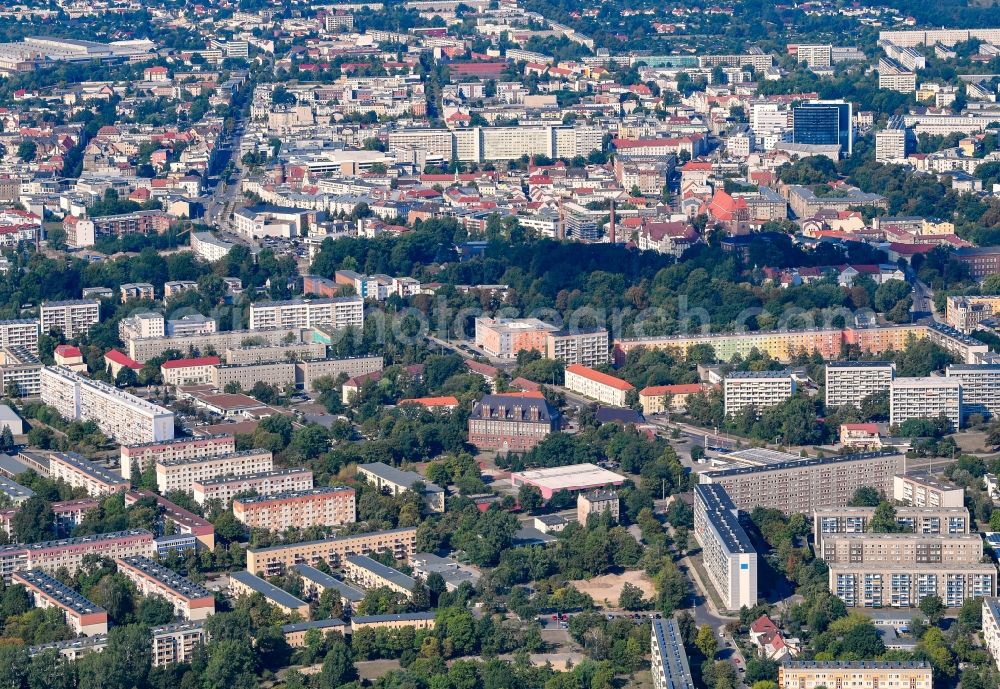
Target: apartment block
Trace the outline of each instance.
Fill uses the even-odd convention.
[[[431,511],[441,513],[445,512],[445,491],[416,472],[404,471],[380,462],[362,464],[358,466],[358,475],[373,485],[380,491],[387,491],[394,496],[412,490],[414,485],[421,483],[425,502]]]
[[[352,606],[358,605],[365,597],[364,592],[336,578],[308,565],[301,564],[292,566],[291,570],[302,577],[306,596],[311,599],[319,598],[325,590],[332,589],[338,592],[346,609],[350,610]]]
[[[174,438],[174,416],[173,412],[104,383],[88,379],[63,367],[45,367],[40,374],[42,401],[56,408],[59,413],[68,420],[93,421],[104,434],[122,444],[132,444],[168,440]]]
[[[343,567],[345,573],[348,578],[366,589],[388,588],[395,592],[403,595],[408,599],[412,597],[416,581],[411,577],[391,567],[385,565],[365,555],[351,555],[344,558]]]
[[[283,531],[289,527],[336,526],[354,522],[356,518],[355,489],[345,486],[315,488],[266,496],[257,496],[233,499],[232,504],[233,514],[237,520],[251,528],[260,528],[272,531]]]
[[[913,563],[919,566],[938,564],[955,565],[977,563],[983,558],[983,542],[981,536],[975,533],[949,534],[885,533],[845,533],[841,534],[827,534],[822,540],[822,550],[817,546],[817,556],[831,564],[854,564],[872,566],[883,564]]]
[[[892,494],[893,499],[907,505],[918,507],[929,507],[936,508],[941,507],[958,508],[964,506],[964,489],[960,486],[925,472],[914,472],[900,473],[894,476]]]
[[[249,390],[259,381],[282,389],[289,385],[294,385],[296,380],[296,364],[292,362],[270,362],[266,363],[235,365],[222,364],[211,367],[211,377],[209,383],[218,390],[223,390],[230,385],[239,385],[241,389]]]
[[[281,301],[259,302],[250,305],[250,330],[278,327],[312,327],[318,325],[330,325],[340,328],[352,327],[362,329],[364,324],[364,300],[360,297],[341,297],[321,299],[296,299]]]
[[[160,510],[160,516],[165,526],[175,531],[176,536],[191,536],[195,541],[195,549],[213,550],[215,546],[215,532],[214,525],[206,519],[187,510],[159,495],[150,491],[133,489],[126,492],[124,496],[126,507],[145,499],[151,499],[155,501]],[[162,549],[164,538],[157,540],[158,549]]]
[[[273,605],[287,615],[298,614],[304,619],[309,619],[310,615],[309,604],[288,593],[274,585],[246,571],[235,571],[230,574],[229,590],[234,597],[250,596],[256,593],[261,594],[269,604]]]
[[[165,361],[161,366],[160,370],[164,384],[176,386],[212,384],[215,368],[220,365],[221,359],[217,356],[208,356]]]
[[[587,367],[592,367],[606,364],[610,361],[609,346],[609,335],[607,330],[602,328],[592,329],[547,331],[545,354],[547,359],[560,360],[569,365],[581,365]]]
[[[916,607],[922,599],[928,596],[939,596],[947,607],[959,607],[966,599],[996,595],[996,566],[990,563],[958,564],[934,564],[926,565],[910,563],[890,564],[838,564],[830,565],[829,572],[830,592],[842,599],[847,607]]]
[[[403,613],[368,616],[354,616],[351,621],[352,631],[356,632],[363,628],[374,628],[393,629],[412,628],[416,630],[430,630],[434,628],[436,620],[436,612],[418,612],[414,613]]]
[[[365,375],[384,369],[384,362],[382,356],[360,356],[340,359],[313,359],[300,362],[296,364],[296,384],[306,391],[314,391],[316,380],[326,377],[335,378],[344,373],[350,378]]]
[[[327,344],[320,342],[305,342],[273,345],[260,345],[227,349],[224,353],[225,364],[256,364],[272,362],[281,362],[317,359],[325,359],[327,352]]]
[[[269,450],[255,449],[251,450],[216,456],[182,458],[158,460],[155,465],[158,489],[162,495],[174,490],[191,491],[195,482],[228,475],[239,476],[274,470],[272,454]]]
[[[565,372],[565,387],[580,394],[611,406],[624,407],[628,406],[626,399],[629,393],[635,389],[631,384],[621,379],[578,364],[573,364],[566,367]]]
[[[175,615],[186,620],[202,620],[215,613],[215,599],[211,592],[145,557],[136,556],[116,559],[117,570],[133,583],[143,596],[161,596],[173,605]]]
[[[211,500],[218,500],[227,506],[235,495],[251,491],[263,496],[296,491],[304,491],[313,488],[313,475],[311,470],[301,468],[266,471],[243,475],[229,476],[229,475],[203,480],[197,480],[192,483],[192,496],[200,506]]]
[[[982,620],[982,629],[984,644],[992,657],[995,665],[1000,669],[1000,600],[994,597],[987,597],[983,599]]]
[[[869,486],[887,495],[892,492],[894,475],[904,470],[905,459],[902,454],[891,452],[876,452],[773,463],[760,466],[733,468],[699,474],[700,483],[721,484],[740,511],[750,512],[758,506],[781,510],[787,514],[799,513],[812,514],[816,509],[828,507],[842,507],[848,504],[858,486]]]
[[[917,507],[897,506],[896,511],[896,523],[907,527],[909,533],[920,534],[968,534],[970,530],[970,516],[966,507]],[[821,553],[824,548],[824,541],[828,535],[853,534],[862,534],[867,532],[870,521],[875,512],[876,507],[849,507],[832,507],[816,509],[813,514],[813,529],[816,552]]]
[[[38,355],[38,342],[40,331],[40,326],[38,321],[27,319],[16,319],[12,320],[0,320],[0,348],[17,347],[24,347],[34,354]]]
[[[991,318],[1000,311],[1000,296],[991,295],[975,296],[953,296],[946,297],[946,323],[953,328],[963,333],[968,334],[977,329],[978,324],[984,320]]]
[[[946,370],[946,377],[961,382],[961,414],[963,424],[967,422],[970,416],[977,414],[986,419],[996,416],[1000,411],[1000,364],[957,364],[948,366]]]
[[[511,359],[515,358],[519,352],[534,350],[542,353],[547,352],[547,335],[560,330],[555,326],[544,322],[536,318],[496,318],[480,317],[475,319],[475,344],[492,357]]]
[[[694,689],[694,684],[680,629],[675,619],[669,617],[664,619],[654,619],[651,623],[651,671],[654,689]]]
[[[170,624],[152,628],[150,632],[152,637],[152,663],[154,667],[163,667],[176,663],[191,662],[196,649],[207,642],[202,620]]]
[[[315,620],[282,625],[281,629],[286,643],[292,648],[302,648],[307,646],[306,635],[311,630],[316,630],[324,636],[330,632],[337,632],[343,635],[350,633],[348,624],[338,618]]]
[[[157,312],[147,311],[133,314],[119,321],[118,328],[119,337],[124,342],[134,339],[143,338],[162,337],[166,334],[164,316]]]
[[[888,662],[884,661],[787,661],[778,666],[778,689],[808,689],[850,687],[866,689],[933,689],[932,667],[925,661]]]
[[[780,404],[790,398],[796,392],[796,383],[789,371],[735,371],[726,376],[723,382],[725,412],[727,416],[737,414],[745,408],[751,406],[759,410]]]
[[[860,410],[862,400],[867,396],[888,390],[895,377],[895,364],[891,362],[844,361],[827,363],[825,368],[826,378],[825,388],[826,392],[826,408],[830,409],[846,405],[851,405]]]
[[[54,453],[49,456],[49,478],[62,481],[75,488],[80,487],[86,489],[88,495],[95,497],[114,493],[129,489],[129,482],[117,473],[88,460],[77,453],[68,452],[64,453]]]
[[[897,425],[911,419],[933,419],[943,414],[947,417],[953,429],[958,429],[961,423],[962,391],[961,381],[955,378],[927,377],[901,378],[893,381],[890,386],[890,425]]]
[[[829,44],[824,45],[818,44],[801,44],[796,47],[796,56],[798,61],[805,63],[810,67],[830,67],[832,64],[832,58],[833,46]]]
[[[416,527],[409,527],[316,541],[303,542],[260,548],[247,548],[247,571],[263,573],[264,577],[282,573],[294,565],[303,564],[314,566],[322,559],[331,567],[339,567],[348,555],[366,555],[371,553],[390,552],[396,560],[407,561],[415,551],[416,541]]]
[[[289,328],[269,328],[257,331],[243,330],[222,331],[209,333],[187,334],[177,334],[164,337],[136,338],[128,340],[128,356],[136,361],[143,362],[162,355],[170,349],[175,349],[182,352],[194,351],[203,352],[211,348],[219,352],[236,347],[240,347],[245,340],[251,337],[254,341],[272,344],[279,344],[287,338],[291,338],[295,341],[302,341],[303,328],[291,327]]]
[[[190,662],[196,649],[207,641],[202,621],[175,623],[151,628],[152,666],[157,667],[164,667],[175,663]],[[107,634],[100,634],[95,636],[56,642],[30,647],[29,654],[34,656],[53,649],[66,661],[73,662],[92,652],[102,652],[107,646]]]
[[[125,445],[120,447],[120,467],[122,476],[126,478],[130,477],[133,464],[140,473],[152,463],[180,459],[212,457],[236,452],[235,437],[227,434],[214,435],[188,438],[179,438],[163,441]]]
[[[737,508],[722,486],[710,484],[695,485],[694,516],[694,532],[697,540],[702,547],[702,555],[705,569],[725,608],[731,610],[739,610],[742,606],[753,607],[758,599],[758,556],[739,521]]]
[[[53,330],[61,332],[66,338],[71,340],[87,334],[91,326],[97,324],[100,320],[100,302],[96,300],[71,300],[47,302],[41,305],[39,322],[41,331],[47,333]]]
[[[77,635],[91,636],[97,634],[106,634],[108,630],[108,614],[104,609],[88,600],[71,588],[40,570],[25,570],[12,573],[11,582],[22,585],[33,601],[33,606],[41,608],[59,608],[64,614],[66,622]]]
[[[142,528],[80,537],[42,542],[24,546],[18,545],[0,546],[0,576],[8,580],[14,571],[29,569],[39,569],[49,574],[54,574],[63,566],[70,574],[74,574],[89,554],[112,559],[135,555],[152,556],[155,551],[154,534]]]
[[[908,70],[897,62],[889,58],[884,57],[879,59],[878,68],[878,80],[879,88],[896,91],[903,93],[914,93],[916,89],[916,73]]]
[[[0,390],[7,391],[13,389],[19,396],[38,396],[41,391],[41,371],[44,367],[40,359],[25,346],[10,346],[0,348]]]

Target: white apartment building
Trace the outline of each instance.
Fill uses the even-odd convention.
[[[703,563],[710,579],[727,610],[738,610],[743,606],[752,607],[758,600],[758,569],[757,554],[738,519],[738,510],[722,486],[717,484],[697,484],[694,490],[694,531],[697,540],[702,547]]]
[[[628,407],[626,399],[630,391],[634,390],[634,386],[621,379],[578,364],[572,364],[565,369],[565,388],[608,405],[620,407]]]
[[[864,398],[872,394],[888,390],[895,376],[895,363],[889,362],[844,361],[846,362],[830,362],[826,364],[825,402],[828,409],[845,405],[851,405],[859,409]]]
[[[56,408],[63,417],[70,420],[94,421],[104,434],[122,444],[132,444],[168,440],[174,438],[174,416],[173,412],[104,383],[85,378],[64,367],[55,366],[43,368],[40,375],[42,401]]]
[[[608,330],[600,328],[575,331],[562,330],[547,333],[546,340],[546,359],[560,360],[569,365],[576,364],[588,367],[592,367],[609,363],[609,339]]]
[[[134,314],[121,320],[118,326],[119,337],[124,343],[132,339],[143,338],[161,338],[165,336],[165,320],[162,314],[151,311],[147,311]]]
[[[797,45],[796,55],[799,62],[804,62],[810,67],[830,67],[832,64],[832,45],[829,44],[825,45],[812,44],[812,45]]]
[[[212,457],[234,453],[236,449],[235,436],[224,434],[185,438],[177,438],[165,441],[126,445],[120,447],[120,470],[123,478],[129,478],[133,464],[141,472],[153,462],[202,457]]]
[[[890,425],[901,424],[910,419],[925,418],[936,418],[942,413],[946,415],[954,429],[959,429],[961,422],[962,396],[961,380],[954,378],[927,377],[898,378],[890,383]]]
[[[360,329],[364,326],[364,300],[356,296],[320,299],[296,299],[253,303],[250,308],[250,330],[279,327],[312,327],[318,325],[332,325],[338,328],[354,327]]]
[[[875,157],[877,162],[903,161],[906,157],[906,148],[907,132],[905,128],[900,127],[896,128],[889,128],[877,131],[875,135],[876,151]]]
[[[273,471],[272,453],[266,450],[257,449],[211,457],[197,457],[168,460],[158,460],[155,465],[158,490],[162,495],[174,490],[191,491],[194,483],[228,475],[238,476]]]
[[[193,252],[200,257],[209,262],[214,262],[220,260],[228,255],[229,251],[233,248],[234,244],[219,239],[209,232],[198,232],[191,234],[190,246]]]
[[[759,410],[780,404],[791,397],[796,392],[796,384],[790,372],[786,371],[763,371],[731,372],[724,380],[724,406],[726,415],[736,414],[750,405]]]
[[[16,319],[14,320],[0,320],[0,348],[22,346],[26,348],[33,354],[38,354],[38,342],[40,331],[39,322],[26,319]]]
[[[982,622],[982,628],[984,643],[987,649],[990,653],[997,668],[1000,669],[1000,600],[994,597],[988,597],[983,599]]]
[[[186,337],[217,333],[217,323],[215,319],[198,314],[190,314],[177,319],[173,319],[166,322],[166,337]]]
[[[47,333],[52,330],[60,331],[68,339],[74,339],[89,332],[90,327],[100,322],[100,302],[96,300],[82,300],[74,300],[56,301],[43,303],[40,308],[40,327],[42,331]]]
[[[24,346],[0,347],[0,390],[5,392],[13,387],[20,396],[34,396],[40,394],[40,373],[44,366],[38,357],[34,353]],[[38,323],[32,322],[36,328]]]
[[[893,478],[893,499],[903,504],[918,507],[941,508],[960,508],[964,506],[964,489],[960,486],[925,472],[915,472],[895,474]]]
[[[905,93],[914,93],[916,90],[916,74],[906,69],[896,61],[889,58],[884,57],[879,59],[878,70],[879,88]]]
[[[949,366],[945,369],[947,378],[959,380],[961,384],[961,413],[964,424],[972,414],[978,414],[988,419],[993,417],[1000,413],[1000,364],[958,364]]]

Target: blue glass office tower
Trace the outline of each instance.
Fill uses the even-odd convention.
[[[839,145],[842,153],[845,157],[851,155],[853,148],[854,134],[852,104],[841,101],[816,101],[801,104],[793,109],[793,142],[814,145]]]

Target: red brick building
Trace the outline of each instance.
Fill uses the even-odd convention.
[[[537,392],[485,395],[474,407],[468,422],[469,442],[480,449],[521,452],[530,450],[550,433],[559,429],[559,413]]]

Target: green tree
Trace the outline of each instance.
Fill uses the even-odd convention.
[[[935,595],[923,597],[919,604],[919,609],[927,616],[930,623],[936,625],[941,618],[946,609],[944,604],[940,597]]]
[[[207,663],[201,677],[203,689],[218,689],[223,686],[229,689],[254,689],[258,686],[254,663],[254,655],[249,639],[243,640],[227,639],[210,645]]]
[[[319,689],[335,689],[357,678],[357,672],[350,655],[347,645],[341,639],[333,643],[325,658],[316,682],[312,685]]]
[[[11,529],[14,539],[20,543],[34,543],[54,538],[54,532],[55,516],[52,510],[51,504],[36,494],[25,501],[11,519]]]
[[[632,611],[643,610],[647,608],[647,602],[643,597],[643,593],[641,589],[633,584],[626,582],[623,586],[620,594],[618,603],[621,608]]]
[[[718,649],[718,642],[714,631],[710,625],[702,625],[699,629],[696,637],[695,644],[704,657],[709,660],[714,659]]]
[[[542,507],[544,501],[540,490],[535,486],[524,484],[519,488],[518,495],[518,504],[526,511],[530,513]]]
[[[855,491],[849,503],[849,506],[860,507],[864,506],[871,507],[878,507],[882,502],[882,497],[878,490],[869,486],[860,486]]]

